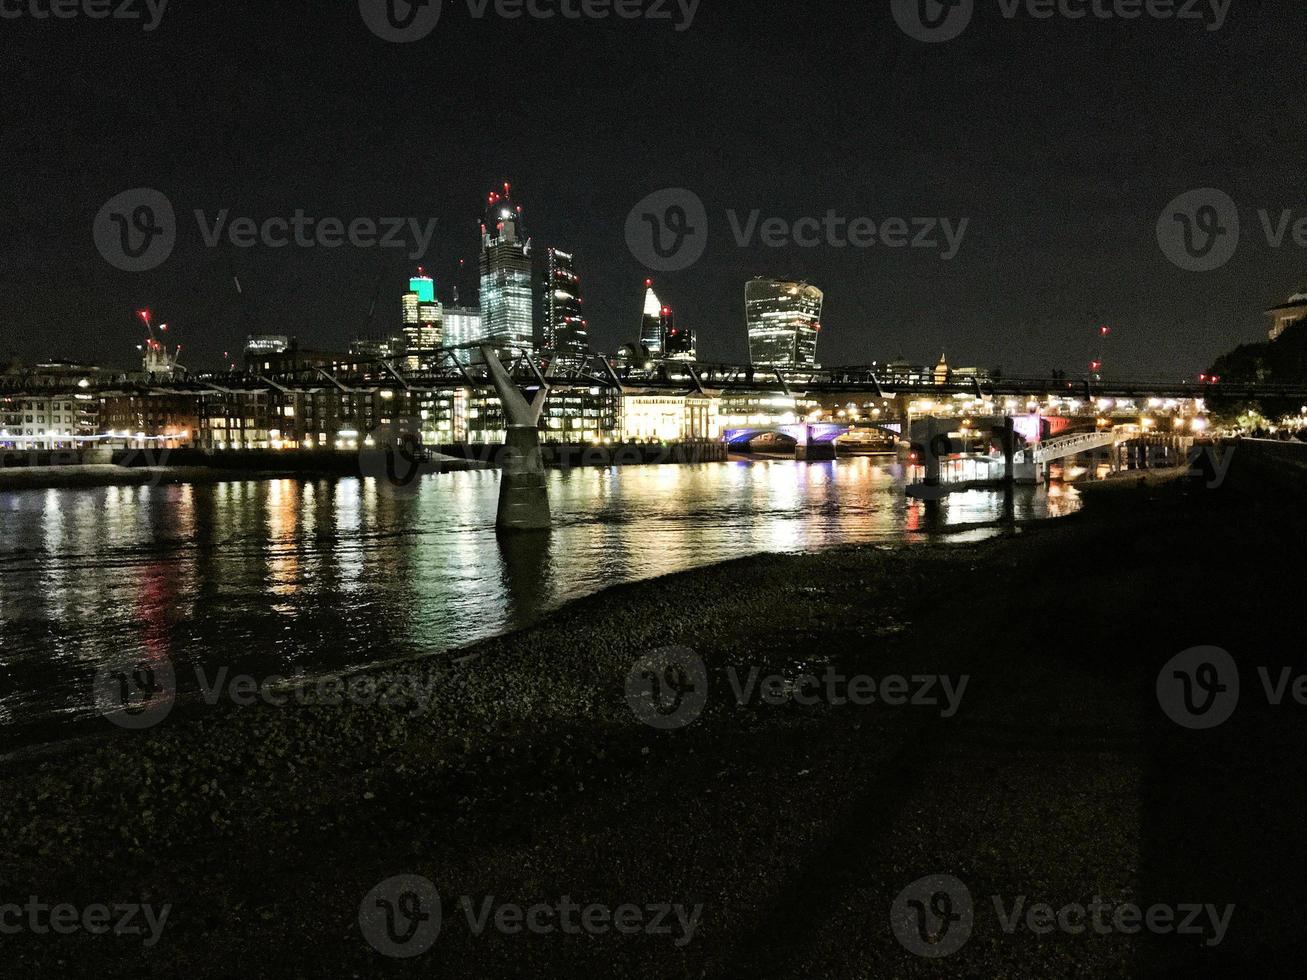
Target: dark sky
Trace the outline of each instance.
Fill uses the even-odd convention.
[[[1099,323],[1113,325],[1108,368],[1122,374],[1191,376],[1236,343],[1265,336],[1261,311],[1307,281],[1307,249],[1266,244],[1256,210],[1306,217],[1303,122],[1307,7],[1298,0],[1236,0],[1219,32],[1192,21],[1004,18],[998,0],[982,0],[961,38],[933,46],[910,39],[894,23],[887,0],[706,0],[686,32],[665,21],[475,20],[457,0],[428,39],[409,45],[386,44],[364,26],[355,0],[173,1],[153,34],[128,21],[0,20],[4,181],[0,195],[0,357],[70,357],[126,366],[136,358],[133,309],[147,305],[172,324],[193,368],[214,367],[221,352],[239,345],[246,315],[315,346],[343,344],[362,328],[378,278],[384,277],[377,322],[398,320],[408,250],[204,247],[192,210],[253,216],[436,217],[442,224],[424,264],[445,280],[459,256],[473,257],[483,195],[501,180],[512,180],[533,239],[577,252],[596,344],[610,351],[637,331],[644,269],[625,246],[624,223],[633,204],[657,189],[684,185],[704,198],[711,221],[708,253],[690,270],[656,277],[682,323],[698,327],[702,357],[744,360],[743,282],[757,273],[810,278],[828,295],[820,359],[831,365],[897,357],[1005,367],[1009,374],[1085,368]],[[760,209],[764,216],[967,217],[970,226],[957,257],[945,263],[934,250],[737,247],[724,213]],[[163,191],[179,213],[178,247],[158,270],[128,275],[106,264],[92,242],[92,220],[110,196],[143,185]],[[1154,234],[1160,212],[1178,193],[1217,186],[1238,202],[1244,230],[1238,254],[1217,272],[1185,273],[1165,260]],[[245,285],[245,307],[230,283],[233,269]]]

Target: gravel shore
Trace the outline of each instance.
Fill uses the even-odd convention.
[[[366,673],[369,684],[431,696],[428,703],[220,707],[141,731],[118,730],[14,754],[0,762],[0,903],[146,903],[171,910],[156,944],[132,936],[0,934],[0,953],[13,976],[399,976],[830,977],[945,975],[1145,975],[1273,968],[1290,956],[1302,835],[1304,708],[1267,704],[1256,667],[1300,664],[1298,554],[1304,525],[1298,475],[1239,460],[1219,490],[1187,478],[1088,487],[1082,513],[978,543],[839,549],[806,555],[763,556],[607,591],[567,607],[530,629],[476,645],[461,656]],[[1189,935],[1036,933],[1021,919],[1009,934],[998,913],[1022,896],[1032,903],[1208,903],[1236,908],[1219,945]],[[1234,719],[1216,731],[1185,731],[1161,713],[1153,688],[1163,663],[1197,645],[1223,646],[1238,660],[1246,695]],[[507,904],[702,907],[692,930],[646,931],[474,931],[458,897],[478,910]],[[403,874],[427,877],[443,896],[444,924],[431,950],[408,960],[382,957],[359,928],[360,903],[379,882]],[[934,960],[912,954],[894,936],[889,911],[903,888],[928,875],[955,875],[974,897],[973,935],[957,954]],[[697,721],[666,731],[639,722],[627,697],[627,676],[643,654],[672,645],[692,649],[707,667],[706,703]],[[806,675],[906,679],[907,704],[771,703]],[[950,715],[937,681],[934,704],[913,703],[923,677],[946,678],[959,696]],[[775,674],[789,686],[759,687],[740,705],[734,686]]]

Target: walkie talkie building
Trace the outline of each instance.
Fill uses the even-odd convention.
[[[815,367],[824,296],[821,290],[807,283],[760,278],[749,281],[746,287],[746,313],[751,364],[758,366]]]

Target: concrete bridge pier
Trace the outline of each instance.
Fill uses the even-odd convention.
[[[1045,483],[1045,464],[1031,460],[1029,461],[1016,463],[1014,467],[1015,481],[1016,485],[1031,486],[1039,486]]]
[[[493,349],[485,345],[481,349],[492,382],[500,399],[506,423],[506,440],[502,469],[497,525],[500,532],[514,532],[550,530],[552,523],[543,459],[539,439],[539,422],[549,391],[544,381],[533,402],[528,403]]]
[[[924,479],[922,484],[929,488],[936,488],[940,486],[942,473],[940,447],[938,440],[940,436],[939,423],[934,417],[927,419],[926,432],[926,438],[923,450]]]
[[[828,442],[816,442],[813,438],[813,425],[806,425],[803,439],[796,444],[796,461],[832,461],[837,459],[837,450],[834,439]]]

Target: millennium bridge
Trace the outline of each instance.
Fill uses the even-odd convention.
[[[878,365],[812,369],[666,360],[651,367],[632,367],[618,358],[597,354],[584,358],[552,359],[527,351],[501,347],[495,351],[511,379],[520,389],[592,389],[693,392],[718,395],[768,393],[808,397],[844,395],[888,399],[898,396],[969,396],[977,399],[1070,397],[1090,401],[1100,399],[1281,400],[1307,403],[1307,385],[1282,385],[1243,381],[1113,377],[1076,378],[1034,376],[952,377],[941,381],[928,377],[887,374]],[[422,370],[402,370],[397,362],[341,356],[334,365],[305,367],[266,375],[255,372],[151,375],[140,372],[94,372],[51,375],[37,369],[0,375],[0,396],[83,394],[98,395],[205,394],[281,390],[313,391],[327,387],[358,394],[399,387],[419,393],[495,387],[484,357],[472,364],[459,356],[467,347],[439,349]]]
[[[902,459],[920,468],[922,479],[908,487],[909,494],[931,500],[978,482],[1005,485],[1043,482],[1052,461],[1108,448],[1115,462],[1122,444],[1158,437],[1178,442],[1189,437],[1143,431],[1103,417],[1119,399],[1137,416],[1134,403],[1144,399],[1203,405],[1211,401],[1253,399],[1307,402],[1307,388],[1202,378],[1197,381],[1170,379],[912,376],[885,374],[876,366],[803,369],[677,361],[638,366],[602,355],[568,359],[544,357],[528,350],[482,347],[439,349],[421,370],[402,370],[396,362],[343,357],[268,373],[151,375],[142,373],[9,373],[0,377],[0,399],[27,396],[132,397],[334,392],[351,395],[392,394],[399,388],[411,396],[486,389],[500,400],[505,431],[499,524],[504,531],[542,530],[552,526],[540,441],[541,419],[551,394],[578,390],[632,394],[663,392],[721,398],[783,397],[810,404],[848,399],[850,407],[880,401],[872,416],[818,409],[799,421],[792,412],[771,420],[755,410],[741,427],[724,427],[723,442],[740,447],[769,431],[794,439],[798,459],[834,459],[836,441],[859,429],[880,431],[894,440]],[[970,463],[980,478],[948,480],[950,463]],[[1063,401],[1072,410],[1046,418],[1039,405]],[[974,438],[983,452],[967,453],[967,437]],[[372,451],[394,453],[401,447],[385,445]]]

